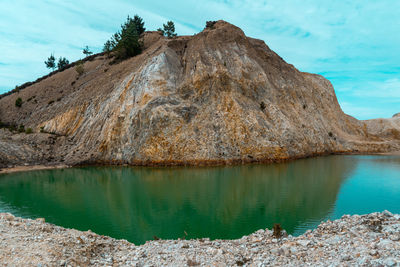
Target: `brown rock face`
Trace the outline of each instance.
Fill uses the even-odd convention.
[[[51,161],[64,161],[68,163],[157,164],[207,164],[278,160],[330,153],[383,152],[400,149],[399,118],[361,122],[343,113],[337,101],[334,90],[329,81],[318,75],[300,72],[269,49],[263,41],[246,37],[240,29],[224,21],[219,21],[211,27],[194,36],[185,36],[167,39],[155,32],[148,32],[143,36],[145,48],[143,54],[115,65],[109,65],[110,59],[101,56],[85,64],[85,73],[79,77],[73,68],[66,70],[16,93],[0,99],[0,120],[4,122],[22,124],[38,132],[42,126],[45,131],[57,134]],[[15,107],[15,101],[20,96],[24,102],[21,108]],[[381,131],[379,126],[383,120],[386,128]],[[26,144],[22,136],[19,143]]]

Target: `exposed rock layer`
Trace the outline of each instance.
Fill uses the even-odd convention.
[[[85,73],[79,77],[73,68],[60,72],[21,91],[0,99],[0,122],[22,124],[39,132],[42,126],[45,132],[55,133],[49,156],[43,150],[43,142],[47,144],[52,137],[44,135],[36,141],[23,135],[0,141],[3,152],[0,156],[0,164],[21,164],[21,151],[33,162],[65,162],[69,164],[90,163],[123,164],[209,164],[280,160],[331,153],[362,153],[400,150],[400,117],[396,117],[386,120],[359,121],[343,113],[338,103],[332,86],[329,81],[318,75],[300,72],[269,49],[263,41],[246,37],[240,29],[222,20],[196,35],[166,39],[156,32],[146,32],[143,37],[145,49],[142,54],[116,65],[108,65],[111,60],[102,55],[85,63]],[[24,102],[20,108],[15,106],[15,101],[20,96]]]

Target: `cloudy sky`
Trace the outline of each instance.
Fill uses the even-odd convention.
[[[321,74],[333,83],[340,103],[345,112],[360,119],[389,117],[400,111],[400,0],[381,0],[377,1],[353,0],[322,1],[318,0],[173,0],[168,1],[136,0],[0,0],[0,93],[5,92],[24,82],[34,80],[48,72],[43,62],[52,52],[57,57],[64,56],[73,61],[82,57],[82,47],[88,45],[94,52],[100,52],[104,43],[120,26],[127,16],[138,14],[145,19],[147,30],[154,30],[168,20],[174,20],[178,34],[193,34],[202,30],[207,20],[223,19],[236,25],[243,29],[247,35],[264,40],[268,45],[288,62],[295,65],[299,70]]]

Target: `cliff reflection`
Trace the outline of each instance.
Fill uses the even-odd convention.
[[[333,208],[341,183],[357,165],[357,157],[332,156],[294,161],[280,164],[206,168],[164,168],[94,167],[40,171],[5,175],[0,177],[0,210],[5,210],[21,216],[32,217],[45,217],[46,221],[67,227],[83,230],[90,229],[97,233],[125,239],[140,244],[157,236],[163,238],[178,238],[184,236],[184,230],[188,233],[188,238],[208,237],[213,238],[239,238],[262,228],[271,228],[274,223],[280,223],[289,233],[293,233],[301,224],[310,220],[319,220],[325,218]]]

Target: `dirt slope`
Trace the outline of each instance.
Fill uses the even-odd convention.
[[[218,21],[213,27],[208,28],[196,35],[166,39],[156,32],[148,32],[143,36],[145,49],[142,54],[118,64],[110,65],[111,60],[102,55],[85,63],[85,73],[79,78],[74,68],[65,70],[9,96],[0,99],[0,121],[8,123],[23,124],[26,128],[31,127],[36,134],[28,136],[24,134],[12,135],[0,130],[0,164],[40,163],[47,162],[125,164],[207,164],[278,160],[332,153],[362,153],[400,150],[400,118],[396,117],[386,120],[359,121],[343,113],[339,105],[333,88],[329,81],[318,75],[300,72],[273,52],[263,41],[246,37],[240,29],[224,21]],[[20,96],[24,102],[20,108],[15,106],[15,101]],[[52,135],[39,133],[41,127]],[[18,154],[22,151],[25,156],[23,161]]]

